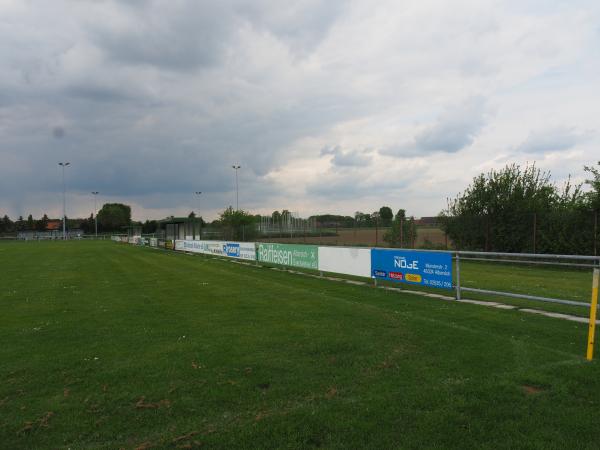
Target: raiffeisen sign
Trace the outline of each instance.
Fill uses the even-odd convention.
[[[286,266],[313,269],[318,270],[318,247],[310,245],[269,244],[258,243],[258,261],[262,262],[282,265]]]

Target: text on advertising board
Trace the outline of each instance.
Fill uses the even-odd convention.
[[[450,253],[383,249],[373,249],[371,253],[371,259],[372,277],[394,281],[446,289],[452,289],[452,258]]]
[[[312,269],[318,269],[318,247],[310,245],[271,244],[264,244],[260,243],[258,246],[258,260],[262,262]]]

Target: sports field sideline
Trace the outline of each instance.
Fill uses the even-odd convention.
[[[584,361],[587,325],[472,305],[439,301],[413,295],[339,283],[205,257],[197,257],[106,242],[9,242],[0,244],[0,448],[399,448],[448,447],[465,448],[597,448],[600,375],[598,362]]]

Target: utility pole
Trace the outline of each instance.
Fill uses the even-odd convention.
[[[93,191],[91,192],[94,197],[94,209],[95,229],[95,237],[97,240],[98,236],[98,230],[97,211],[97,201],[96,203],[97,195],[100,193],[97,191]]]
[[[66,195],[65,172],[65,167],[69,166],[71,164],[68,162],[61,162],[57,163],[62,167],[62,172],[63,194],[63,240],[66,240]]]
[[[236,211],[240,210],[239,209],[239,198],[238,179],[238,169],[242,168],[241,167],[240,165],[232,165],[232,167],[235,171],[236,187]]]

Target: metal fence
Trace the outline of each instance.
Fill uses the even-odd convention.
[[[486,252],[466,251],[455,251],[452,252],[455,263],[455,272],[456,276],[455,287],[456,298],[460,300],[462,296],[462,292],[470,292],[545,302],[563,304],[567,305],[589,307],[589,303],[575,301],[571,300],[539,296],[486,289],[461,286],[461,261],[478,261],[530,265],[536,265],[580,268],[600,268],[600,257],[596,256],[519,253]]]

